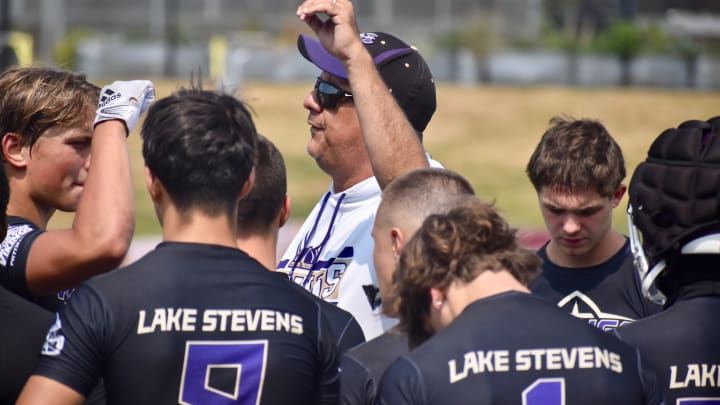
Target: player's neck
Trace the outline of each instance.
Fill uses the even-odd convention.
[[[454,283],[450,285],[446,294],[448,303],[454,315],[457,316],[470,304],[481,299],[506,292],[515,291],[529,293],[529,290],[508,271],[504,270],[496,272],[487,270],[479,274],[476,278],[469,282],[464,284]]]
[[[260,263],[269,270],[274,271],[277,259],[276,255],[277,237],[273,238],[262,235],[239,235],[237,239],[237,246]]]
[[[45,229],[50,219],[55,212],[55,208],[45,207],[41,207],[31,200],[25,197],[24,193],[20,192],[11,192],[6,211],[8,215],[20,217],[29,221],[41,228]]]
[[[163,234],[163,241],[198,243],[218,245],[236,248],[236,237],[234,223],[225,215],[209,216],[199,211],[188,212],[181,215],[174,209],[170,208],[164,211],[162,218]]]

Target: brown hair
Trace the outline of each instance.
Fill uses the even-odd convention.
[[[397,296],[397,308],[400,319],[400,327],[407,332],[412,346],[418,345],[433,334],[429,321],[431,299],[430,288],[446,289],[452,282],[469,283],[484,271],[508,271],[519,281],[526,284],[538,274],[541,260],[532,252],[519,247],[516,238],[516,230],[510,227],[493,206],[475,197],[466,197],[463,202],[445,214],[430,215],[402,251],[398,268],[393,277],[394,292]]]
[[[258,133],[255,161],[255,181],[250,192],[238,202],[238,214],[237,219],[238,231],[239,235],[249,235],[268,231],[280,212],[287,193],[286,167],[282,155],[272,141]]]
[[[57,69],[41,67],[15,67],[0,74],[0,137],[10,132],[20,135],[22,146],[33,146],[39,137],[52,126],[73,127],[81,124],[88,118],[88,114],[96,109],[100,90],[97,86],[87,81],[84,75]]]
[[[377,216],[383,221],[396,222],[391,226],[396,226],[398,221],[402,221],[405,228],[410,230],[412,224],[413,231],[419,227],[428,215],[445,211],[456,201],[459,196],[474,195],[474,189],[467,179],[455,172],[442,168],[424,168],[409,172],[392,181],[383,191],[382,199]]]
[[[526,172],[537,192],[543,187],[561,188],[571,190],[594,189],[602,196],[611,197],[626,176],[625,164],[621,149],[606,129],[599,121],[588,119],[575,119],[567,117],[553,117],[550,121],[551,126],[543,135],[527,165]]]

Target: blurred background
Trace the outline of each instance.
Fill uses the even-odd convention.
[[[438,109],[425,134],[425,146],[435,159],[467,177],[481,197],[495,202],[513,225],[520,227],[530,246],[543,242],[545,235],[536,195],[525,174],[525,164],[552,116],[561,114],[600,119],[624,150],[628,174],[627,183],[637,163],[644,159],[650,142],[662,131],[688,119],[707,119],[720,113],[720,0],[353,0],[361,31],[389,31],[417,47],[429,63],[438,87]],[[155,81],[159,98],[188,83],[192,74],[238,95],[254,108],[257,128],[277,144],[288,166],[288,192],[293,202],[292,221],[281,231],[280,252],[320,196],[328,189],[329,180],[305,151],[309,133],[302,101],[308,94],[319,71],[296,52],[297,33],[311,33],[294,13],[301,0],[0,0],[0,69],[15,64],[52,65],[83,72],[99,86],[112,80],[148,78]],[[137,221],[131,258],[154,246],[161,231],[145,189],[140,137],[133,133],[129,139],[135,186]],[[626,234],[625,198],[614,214],[614,227]],[[73,219],[71,214],[57,213],[48,227],[68,227]]]
[[[720,0],[355,0],[355,6],[361,31],[388,31],[411,41],[422,50],[438,80],[469,85],[479,83],[536,84],[541,83],[592,86],[623,85],[698,88],[720,88]],[[298,33],[307,29],[293,14],[300,0],[0,0],[0,39],[3,67],[15,60],[56,64],[87,73],[91,77],[127,75],[177,76],[188,77],[191,70],[199,70],[229,86],[238,86],[245,80],[291,81],[317,75],[315,69],[297,57],[294,44]]]

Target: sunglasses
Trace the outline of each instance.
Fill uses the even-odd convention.
[[[329,82],[323,80],[318,77],[314,88],[318,104],[324,109],[335,109],[339,101],[344,98],[351,98],[353,97],[352,93],[346,91]]]

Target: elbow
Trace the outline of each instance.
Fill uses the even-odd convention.
[[[115,238],[112,240],[107,241],[101,251],[104,252],[102,256],[104,259],[103,261],[107,262],[110,267],[117,267],[122,261],[125,257],[129,249],[130,243],[129,238]]]

